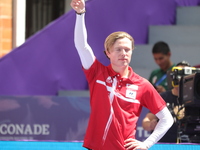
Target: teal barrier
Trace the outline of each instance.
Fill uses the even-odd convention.
[[[86,150],[86,149],[82,147],[82,142],[48,142],[24,141],[0,141],[0,150]],[[200,149],[200,145],[188,144],[155,144],[154,146],[149,149],[150,150],[198,150]]]

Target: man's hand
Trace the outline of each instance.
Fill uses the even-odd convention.
[[[182,120],[185,115],[185,109],[182,104],[181,108],[180,110],[180,106],[175,106],[173,110],[175,114],[177,116],[177,120],[178,118],[180,120],[181,118]]]
[[[157,125],[158,119],[155,115],[149,112],[149,114],[148,112],[142,122],[142,127],[143,125],[144,130],[150,131],[154,130],[155,126]]]
[[[154,130],[158,122],[158,119],[152,119],[150,122],[150,131]]]
[[[160,85],[156,86],[156,89],[158,93],[161,93],[166,91],[164,87]]]
[[[77,13],[81,13],[85,12],[85,1],[83,0],[72,0],[70,6],[71,4],[71,6]]]
[[[135,139],[130,138],[124,141],[126,144],[123,146],[128,150],[148,150],[148,149],[144,143]]]

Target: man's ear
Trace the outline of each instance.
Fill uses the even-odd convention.
[[[171,57],[171,52],[168,52],[168,56]]]
[[[110,59],[107,54],[108,53],[110,53],[106,50],[104,50],[104,53],[108,59]]]

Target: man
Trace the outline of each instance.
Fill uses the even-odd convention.
[[[155,61],[156,63],[160,68],[152,71],[149,78],[150,84],[151,82],[159,93],[164,92],[167,90],[168,90],[167,79],[166,81],[167,74],[166,74],[168,70],[170,70],[175,66],[170,59],[171,55],[171,52],[169,47],[168,44],[162,41],[158,41],[160,42],[155,43],[152,49],[152,53]]]
[[[170,110],[170,111],[174,117],[175,120],[179,119],[183,117],[183,108],[178,114],[178,108],[182,107],[181,106],[181,104],[178,100],[179,92],[179,87],[177,84],[176,86],[172,88],[172,89],[165,92],[163,92],[160,94],[161,96],[165,101],[168,105],[168,107]],[[168,143],[174,143],[178,142],[178,123],[175,121],[171,128],[168,131],[159,141],[159,142]],[[156,124],[157,126],[158,119],[155,115],[150,112],[149,111],[143,120],[142,125],[145,131],[146,130],[152,132],[155,128]],[[185,61],[181,61],[183,62],[179,62],[176,66],[181,68],[186,67],[190,67],[189,63]]]
[[[76,12],[75,32],[74,37],[75,45],[81,60],[84,72],[89,83],[90,95],[91,112],[87,130],[85,135],[83,147],[94,150],[125,150],[129,149],[134,150],[138,149],[142,150],[146,150],[158,141],[167,131],[173,123],[173,119],[169,111],[166,106],[166,104],[151,84],[145,79],[136,74],[129,65],[134,47],[134,39],[128,33],[119,31],[110,34],[106,39],[104,44],[105,48],[105,53],[110,61],[110,66],[105,66],[97,60],[91,48],[87,42],[87,32],[85,26],[85,4],[84,0],[72,0],[71,5]],[[139,141],[135,139],[136,125],[139,116],[143,106],[149,108],[160,120],[157,126],[157,128],[151,136],[143,142]]]

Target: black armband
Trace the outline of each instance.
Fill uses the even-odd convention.
[[[75,12],[77,13],[75,14],[81,15],[85,13],[87,11],[85,10],[84,10],[80,13]]]

